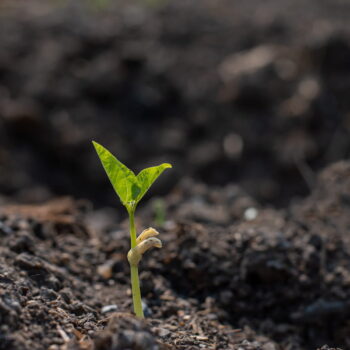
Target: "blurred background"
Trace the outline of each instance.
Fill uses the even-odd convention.
[[[173,163],[174,169],[161,178],[152,193],[162,194],[173,189],[184,178],[191,177],[210,186],[236,182],[261,203],[281,208],[297,197],[306,196],[314,184],[316,171],[337,160],[347,158],[350,150],[350,2],[346,0],[254,0],[244,1],[222,0],[136,0],[57,0],[53,1],[15,0],[1,0],[0,5],[0,192],[4,201],[37,202],[59,195],[68,195],[89,199],[97,206],[115,206],[117,201],[91,145],[93,139],[104,145],[123,162],[137,172],[143,168],[165,161]]]

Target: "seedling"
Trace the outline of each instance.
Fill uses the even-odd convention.
[[[165,169],[173,167],[166,162],[158,166],[150,167],[144,169],[137,175],[123,164],[101,145],[93,141],[93,144],[110,181],[115,191],[128,212],[129,220],[131,247],[127,255],[130,266],[131,274],[132,293],[134,310],[137,317],[144,318],[141,297],[138,270],[138,265],[145,251],[153,247],[162,248],[162,242],[156,237],[159,233],[152,228],[145,229],[137,238],[135,224],[135,212],[137,205],[146,193],[153,183]]]

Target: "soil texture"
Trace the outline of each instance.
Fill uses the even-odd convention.
[[[109,210],[92,211],[87,202],[80,202],[67,198],[58,199],[42,205],[10,205],[2,207],[0,233],[0,349],[167,349],[315,349],[326,344],[349,347],[350,341],[349,317],[350,251],[349,228],[350,162],[340,162],[331,166],[320,174],[315,191],[306,199],[283,210],[271,209],[259,206],[241,188],[231,185],[221,188],[215,188],[185,180],[164,201],[167,220],[158,227],[164,248],[147,253],[141,264],[141,280],[146,320],[141,322],[129,313],[132,309],[129,282],[129,269],[126,258],[129,245],[127,221],[117,222]],[[137,224],[139,230],[154,221],[154,206],[150,203],[140,211]]]

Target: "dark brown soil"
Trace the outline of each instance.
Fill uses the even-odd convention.
[[[219,0],[179,0],[107,1],[103,7],[94,6],[92,1],[1,0],[0,5],[0,350],[134,350],[199,349],[268,350],[345,350],[350,348],[350,162],[345,160],[350,154],[350,3],[345,0],[260,0],[245,1]],[[129,249],[127,218],[104,174],[90,143],[92,139],[99,141],[135,170],[167,160],[175,167],[160,179],[151,194],[161,194],[163,199],[146,197],[137,214],[138,232],[151,225],[159,229],[164,247],[146,255],[140,266],[145,321],[137,320],[132,314],[129,268],[125,255]]]
[[[99,10],[82,5],[88,0],[67,0],[67,5],[58,1],[54,7],[41,0],[3,0],[0,15],[0,141],[0,189],[2,193],[22,201],[31,202],[49,198],[55,195],[72,195],[89,199],[100,206],[115,205],[115,198],[103,173],[98,170],[95,155],[91,150],[91,140],[95,139],[115,151],[124,162],[135,170],[164,160],[176,164],[173,172],[161,180],[158,191],[165,194],[184,174],[209,184],[238,183],[258,201],[284,207],[294,197],[307,195],[314,180],[314,173],[331,163],[348,157],[350,153],[349,117],[350,53],[348,17],[350,6],[347,0],[322,1],[316,0],[279,0],[236,2],[229,0],[176,1],[160,0],[156,7],[122,1]]]
[[[350,282],[350,245],[349,234],[350,162],[339,162],[322,172],[312,196],[282,211],[260,207],[238,187],[211,188],[185,181],[166,198],[167,220],[160,229],[164,247],[147,255],[141,265],[141,281],[147,319],[141,322],[130,315],[131,305],[128,265],[125,256],[129,243],[126,222],[117,223],[109,210],[90,211],[85,203],[62,199],[39,206],[6,206],[2,207],[0,243],[0,297],[1,349],[243,349],[315,349],[325,343],[349,348]],[[150,202],[138,215],[138,229],[153,223],[152,206]],[[247,214],[256,210],[254,219]]]

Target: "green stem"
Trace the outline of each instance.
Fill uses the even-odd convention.
[[[128,209],[129,217],[129,226],[130,230],[131,248],[137,247],[136,246],[136,234],[135,221],[134,217],[135,209],[130,209],[129,211]]]
[[[141,294],[139,280],[138,270],[138,266],[130,265],[131,275],[132,294],[133,300],[134,311],[137,317],[141,318],[145,318],[144,317],[142,305]],[[134,217],[135,209],[132,209],[127,212],[129,212],[130,234],[131,244],[131,248],[137,247],[136,246],[136,233],[135,222]]]
[[[134,312],[138,318],[144,318],[144,315],[142,305],[141,294],[139,282],[138,267],[136,266],[130,266],[131,270],[131,275],[132,291],[134,310]]]

